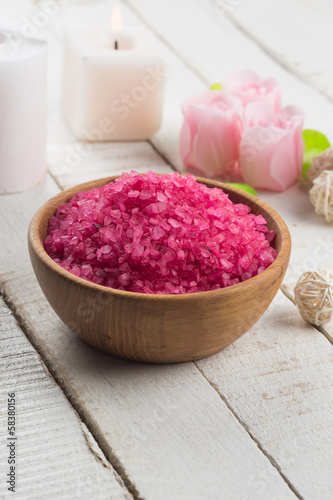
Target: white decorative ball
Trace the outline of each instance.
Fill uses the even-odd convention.
[[[305,271],[299,279],[294,289],[295,301],[301,315],[305,321],[318,326],[330,320],[333,315],[333,276],[327,271],[320,269],[306,272]]]
[[[329,222],[333,221],[333,171],[324,170],[319,176],[314,179],[314,184],[309,193],[311,203],[314,205],[316,213],[324,215],[326,220]]]
[[[310,182],[313,183],[314,179],[320,175],[324,170],[333,170],[333,148],[329,148],[319,155],[314,157],[312,161],[311,165],[308,171],[308,174]]]

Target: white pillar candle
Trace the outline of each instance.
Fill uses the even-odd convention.
[[[47,48],[46,43],[40,40],[27,39],[16,33],[0,28],[0,193],[16,192],[25,190],[32,187],[42,180],[46,172],[46,65]]]
[[[84,26],[70,26],[65,29],[63,49],[63,111],[71,128],[77,139],[89,141],[143,140],[152,136],[161,126],[166,69],[165,61],[153,52],[138,31],[128,29]]]

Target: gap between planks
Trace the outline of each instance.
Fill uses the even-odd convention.
[[[210,84],[207,80],[200,72],[197,68],[188,61],[182,55],[174,46],[170,44],[168,40],[155,28],[153,24],[149,23],[145,17],[129,2],[126,0],[122,0],[126,5],[137,17],[142,23],[144,25],[172,52],[175,56],[181,60],[184,65],[198,76],[205,85]]]
[[[291,65],[286,62],[283,62],[276,53],[257,38],[245,27],[234,17],[230,13],[226,12],[224,14],[237,30],[251,40],[263,53],[267,55],[280,66],[304,84],[315,90],[325,98],[331,102],[333,102],[333,99],[327,94],[317,85],[310,79],[299,71],[295,70]]]
[[[112,467],[122,480],[127,489],[132,496],[134,500],[145,500],[139,493],[132,481],[130,479],[124,467],[120,462],[116,454],[112,450],[111,454],[107,452],[104,445],[94,431],[93,425],[90,425],[89,418],[87,420],[84,410],[75,402],[75,398],[70,394],[63,379],[59,375],[53,365],[49,362],[48,357],[41,347],[34,341],[34,337],[23,317],[17,312],[15,305],[10,299],[7,294],[4,285],[0,283],[0,296],[12,314],[26,338],[38,354],[55,382],[59,387],[71,406],[78,415],[80,420],[81,428],[90,450],[97,456],[95,451],[91,446],[87,438],[87,433],[83,432],[84,426],[86,427],[109,462]]]
[[[151,23],[147,22],[143,16],[131,5],[125,0],[126,5],[128,6],[148,29],[154,33],[156,37],[174,53],[178,58],[182,60],[183,64],[189,68],[192,72],[199,76],[203,83],[207,84],[208,80],[202,76],[196,67],[188,62],[182,55],[180,51],[176,50],[154,27]],[[205,376],[200,368],[195,364],[199,371],[214,389],[222,400],[227,406],[261,451],[278,471],[288,485],[298,498],[302,498],[281,471],[275,460],[267,453],[264,450],[258,441],[254,437],[243,422],[239,418],[223,395],[219,392],[216,386]],[[230,20],[237,28],[240,31],[249,38],[281,66],[285,68],[289,73],[293,73],[288,66],[283,64],[278,60],[256,40],[251,36],[229,16],[228,17]],[[173,170],[177,171],[177,169],[159,149],[151,139],[147,141],[151,145],[152,149],[161,157],[166,164],[170,166]],[[52,176],[59,187],[62,188],[55,176]],[[289,300],[291,298],[284,292],[283,288],[280,288]],[[55,32],[54,34],[58,41],[60,41]],[[295,75],[300,79],[300,75]]]
[[[125,468],[122,464],[113,450],[105,443],[103,436],[94,432],[94,424],[76,400],[75,395],[70,393],[63,378],[59,375],[51,362],[49,362],[47,355],[38,343],[34,341],[34,337],[23,317],[17,311],[15,305],[6,294],[5,288],[0,282],[0,296],[13,315],[23,333],[32,346],[37,352],[49,373],[55,382],[59,387],[71,406],[78,415],[87,444],[92,453],[94,453],[98,459],[100,459],[91,445],[84,430],[85,428],[92,436],[111,466],[119,476],[134,500],[145,500],[139,493],[137,489],[129,477]],[[272,466],[277,472],[299,500],[305,500],[282,472],[277,463],[271,455],[267,453],[259,442],[253,435],[245,424],[230,405],[225,396],[220,392],[215,384],[204,374],[202,369],[198,365],[194,360],[194,365],[201,375],[209,384],[239,423],[244,430],[256,445],[260,451],[269,461]]]
[[[296,489],[281,470],[281,469],[275,460],[263,447],[260,443],[254,436],[246,425],[234,410],[230,404],[225,396],[221,393],[216,385],[205,375],[203,370],[199,367],[197,362],[194,360],[194,364],[198,370],[201,374],[215,391],[223,402],[234,416],[239,423],[244,429],[250,437],[255,443],[260,451],[264,454],[271,464],[278,472],[282,478],[286,483],[292,491],[300,500],[304,500],[304,498]]]
[[[152,148],[153,150],[165,163],[167,165],[175,172],[178,172],[178,170],[167,158],[158,148],[154,143],[152,139],[150,139],[146,141]]]
[[[204,377],[210,384],[218,393],[220,397],[241,424],[246,431],[250,436],[256,443],[259,448],[266,456],[270,461],[274,467],[278,469],[280,474],[287,483],[292,490],[298,497],[298,498],[302,498],[289,483],[276,465],[275,461],[267,454],[263,450],[258,442],[254,438],[243,423],[242,423],[238,417],[230,407],[228,403],[225,399],[219,392],[215,386],[204,376],[201,370],[197,366],[197,368]],[[153,30],[156,36],[158,36],[177,56],[177,57],[181,58],[188,67],[198,75],[198,71],[195,68],[189,65],[183,58],[173,47],[169,45],[167,41],[162,38],[149,24],[145,22],[143,18],[136,12],[137,16],[149,27],[152,32]],[[165,162],[167,164],[175,170],[175,168],[170,161],[168,161],[165,157],[151,141],[148,141],[152,147],[155,151]],[[113,463],[113,466],[118,473],[123,479],[127,487],[128,487],[125,480],[123,476],[117,469]],[[53,178],[62,191],[62,189],[56,178],[52,175]],[[16,317],[18,316],[20,324],[22,325],[20,316],[16,315]],[[290,298],[282,289],[283,292],[289,300]],[[261,45],[256,41],[257,46],[258,44],[262,50],[263,49]],[[290,72],[290,68],[287,66],[284,67]],[[280,61],[276,61],[280,64],[278,65],[284,66]],[[202,80],[206,82],[199,73],[199,75]],[[67,397],[66,391],[62,388],[63,391]],[[71,403],[73,405],[70,399],[70,396],[67,396]],[[135,496],[135,498],[139,499],[139,496]],[[270,57],[274,58],[269,52]],[[25,326],[22,330],[26,331]],[[247,37],[249,35],[244,31]],[[27,333],[27,335],[30,341],[30,337]],[[41,358],[45,361],[44,356]],[[37,350],[35,346],[33,347]],[[48,366],[49,370],[51,368]],[[240,29],[238,25],[238,29]],[[60,383],[60,387],[62,387]],[[11,309],[9,304],[8,304]]]
[[[45,499],[45,482],[48,486],[48,493],[53,498],[81,498],[82,494],[87,498],[92,489],[103,499],[109,498],[110,495],[123,500],[133,498],[120,477],[112,467],[94,439],[48,371],[40,357],[20,327],[13,314],[0,293],[0,339],[5,348],[0,350],[0,358],[5,362],[0,364],[0,389],[2,398],[7,398],[6,393],[14,390],[19,419],[19,425],[16,429],[18,448],[18,454],[15,460],[19,481],[16,485],[18,499],[28,498]],[[1,483],[0,499],[4,499],[11,496],[6,487],[5,478]],[[70,464],[77,459],[77,455],[81,457],[76,465],[74,473],[70,473]],[[1,447],[0,454],[1,460],[5,459],[6,450]],[[0,412],[2,422],[6,421],[4,407]],[[12,353],[12,360],[5,355],[6,348]],[[7,438],[4,433],[0,437],[5,442]],[[33,481],[38,476],[39,481]],[[47,465],[51,460],[52,466]]]

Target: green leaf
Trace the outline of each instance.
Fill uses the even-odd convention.
[[[219,83],[214,83],[216,84],[212,84],[209,88],[209,90],[223,90],[222,85]]]
[[[303,131],[303,136],[305,144],[302,172],[303,175],[306,180],[309,180],[308,171],[311,165],[312,161],[314,157],[319,155],[331,146],[330,142],[328,140],[325,135],[319,132],[314,130],[307,129]]]
[[[305,143],[305,153],[306,153],[311,150],[315,149],[319,149],[323,151],[330,147],[330,143],[324,134],[314,130],[306,129],[307,130],[303,130],[303,136]]]
[[[255,196],[257,196],[257,193],[255,189],[251,186],[246,184],[238,183],[225,183],[233,187],[235,187],[241,190],[249,193]]]

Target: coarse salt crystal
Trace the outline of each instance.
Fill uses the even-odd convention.
[[[124,174],[114,182],[87,192],[76,193],[71,200],[59,207],[56,213],[49,221],[48,234],[43,243],[47,252],[62,267],[75,275],[101,285],[128,291],[155,294],[185,294],[218,289],[244,281],[262,272],[275,260],[277,252],[270,244],[274,237],[274,231],[268,230],[264,216],[251,214],[248,205],[233,204],[221,189],[208,187],[197,182],[193,175],[181,176],[177,173],[161,175],[151,172],[141,175],[133,171],[129,174]]]

